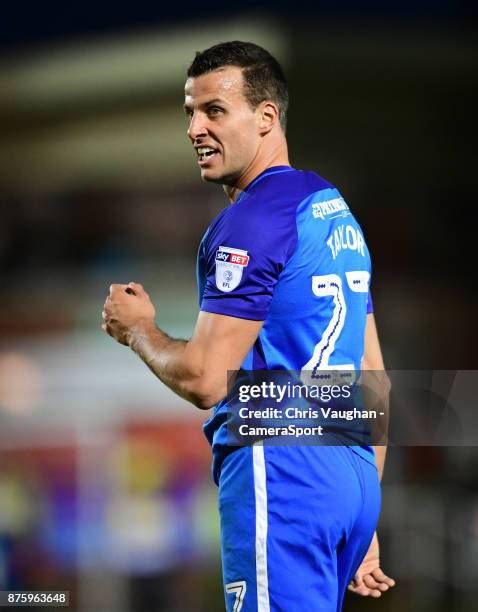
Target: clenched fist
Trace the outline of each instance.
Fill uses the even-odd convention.
[[[109,294],[104,305],[102,314],[103,320],[102,329],[120,343],[124,345],[129,345],[132,333],[144,324],[148,325],[154,324],[155,314],[155,309],[148,295],[141,284],[131,282],[127,285],[123,284],[115,284],[111,285]]]

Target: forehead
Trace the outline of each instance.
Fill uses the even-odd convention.
[[[241,68],[234,66],[229,66],[195,77],[191,77],[187,79],[185,86],[185,103],[189,105],[206,103],[208,99],[215,99],[219,98],[231,102],[238,99],[243,99],[243,77]]]

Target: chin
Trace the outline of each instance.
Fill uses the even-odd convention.
[[[228,169],[221,165],[219,168],[217,164],[211,164],[211,166],[201,168],[201,179],[206,182],[210,182],[222,185],[235,186],[241,175],[241,171],[234,169]]]
[[[224,182],[224,177],[211,169],[203,168],[205,169],[201,169],[201,179],[206,182],[211,182],[221,184],[225,183]]]

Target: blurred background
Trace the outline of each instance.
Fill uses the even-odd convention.
[[[212,612],[223,610],[215,487],[210,476],[210,451],[200,428],[207,417],[169,392],[134,355],[100,331],[101,308],[111,282],[141,281],[157,305],[159,323],[172,336],[189,337],[196,318],[195,254],[203,232],[226,203],[220,187],[202,184],[186,134],[187,124],[182,111],[185,72],[195,52],[223,40],[240,39],[261,43],[282,61],[290,84],[291,102],[288,136],[293,166],[314,170],[338,186],[364,229],[374,259],[373,298],[387,367],[398,369],[477,369],[476,225],[472,222],[478,184],[476,143],[477,73],[476,3],[465,0],[329,2],[303,3],[241,2],[240,9],[227,5],[118,5],[85,3],[6,7],[0,26],[0,261],[2,284],[0,311],[0,589],[70,590],[71,610]],[[378,602],[347,597],[346,610],[462,612],[474,609],[478,590],[478,448],[458,447],[391,448],[384,483],[381,528],[383,566],[399,585]]]

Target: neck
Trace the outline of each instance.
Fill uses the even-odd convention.
[[[229,185],[223,185],[224,192],[229,199],[231,203],[236,201],[240,194],[256,177],[269,168],[277,166],[290,166],[288,155],[287,145],[284,137],[283,143],[279,146],[265,155],[259,153],[233,184]]]

